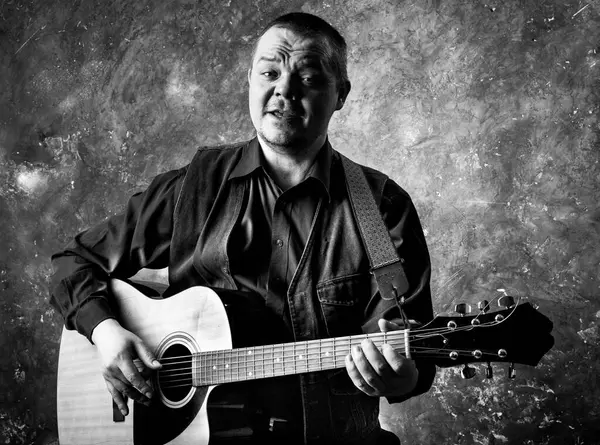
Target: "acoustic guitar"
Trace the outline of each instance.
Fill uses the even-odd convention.
[[[125,281],[111,280],[111,286],[120,323],[127,329],[137,334],[152,349],[163,366],[150,380],[156,394],[150,407],[134,403],[133,414],[123,418],[113,408],[113,403],[100,371],[101,365],[94,346],[84,337],[74,331],[63,330],[60,348],[57,389],[57,411],[60,445],[90,445],[94,444],[127,445],[139,444],[172,445],[207,444],[211,438],[208,405],[209,395],[217,385],[341,368],[345,367],[344,360],[351,347],[369,337],[378,347],[386,342],[413,359],[431,360],[439,367],[464,366],[463,375],[471,378],[473,371],[467,364],[488,363],[488,372],[492,372],[490,362],[510,362],[509,375],[513,373],[515,363],[535,366],[553,345],[552,322],[529,303],[511,304],[503,310],[488,313],[486,305],[475,315],[439,316],[420,328],[315,340],[231,348],[235,343],[223,297],[218,290],[205,287],[194,287],[164,299],[152,299]]]

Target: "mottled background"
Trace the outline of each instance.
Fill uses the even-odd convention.
[[[246,74],[251,44],[261,26],[281,13],[297,10],[317,13],[336,25],[348,39],[352,92],[344,109],[333,119],[332,145],[360,162],[381,169],[403,185],[413,197],[422,218],[433,260],[434,307],[439,314],[453,309],[456,302],[495,298],[501,290],[533,300],[554,321],[556,345],[537,368],[519,367],[517,380],[506,380],[506,366],[497,367],[494,379],[462,380],[456,367],[440,372],[430,393],[399,406],[384,406],[382,421],[407,444],[600,444],[599,334],[600,316],[600,118],[600,0],[413,0],[319,1],[0,0],[0,228],[0,444],[56,444],[55,383],[61,319],[48,307],[49,257],[75,233],[120,210],[131,193],[147,185],[152,175],[187,163],[198,145],[236,141],[253,135],[246,104]]]

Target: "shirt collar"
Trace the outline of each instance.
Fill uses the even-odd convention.
[[[265,161],[263,157],[258,139],[254,138],[248,144],[243,147],[241,157],[236,165],[229,175],[228,179],[239,178],[249,175],[259,168],[263,171],[266,172],[263,166]],[[321,182],[329,195],[332,155],[332,148],[327,138],[325,143],[317,155],[315,161],[308,172],[305,178],[314,178]]]

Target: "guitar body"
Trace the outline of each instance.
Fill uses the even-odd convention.
[[[208,396],[214,386],[193,388],[190,384],[177,388],[169,392],[155,389],[155,399],[149,408],[129,401],[130,414],[122,421],[114,420],[112,400],[100,371],[101,365],[95,348],[87,339],[76,332],[64,329],[61,341],[58,374],[57,412],[60,445],[87,445],[103,443],[119,445],[207,444],[209,439],[209,425],[207,413]],[[213,290],[203,287],[193,287],[165,300],[152,300],[127,283],[113,279],[112,286],[118,308],[118,319],[124,327],[140,336],[159,358],[182,355],[181,351],[188,350],[192,353],[232,348],[232,340],[226,311],[219,297]]]

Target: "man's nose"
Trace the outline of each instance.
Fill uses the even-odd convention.
[[[275,94],[289,100],[298,99],[299,97],[299,85],[297,81],[293,76],[289,74],[285,74],[280,76],[277,82],[275,90]]]

